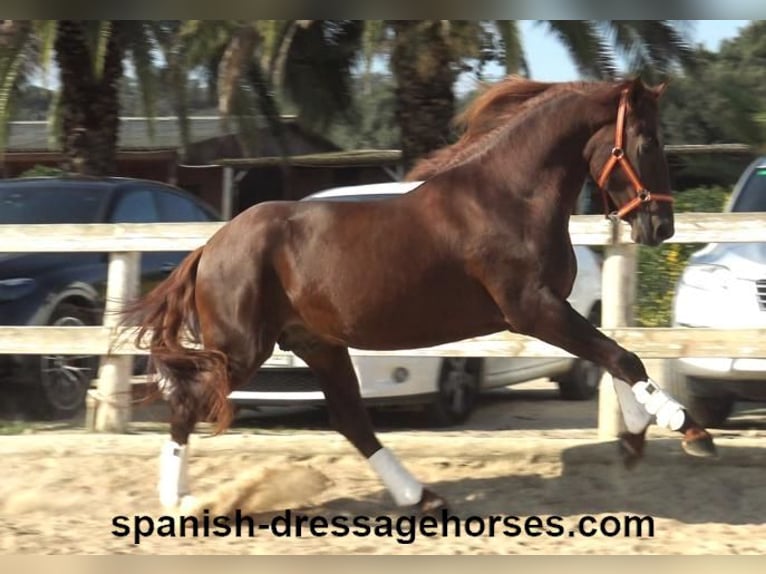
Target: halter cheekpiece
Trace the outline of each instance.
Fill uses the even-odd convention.
[[[628,105],[629,91],[626,87],[622,92],[617,115],[615,135],[615,144],[611,151],[610,156],[603,168],[597,183],[602,195],[605,214],[611,218],[619,219],[637,209],[640,205],[653,201],[663,201],[671,203],[675,200],[671,195],[651,193],[642,182],[627,156],[624,149],[623,144],[627,111]],[[621,207],[615,212],[609,212],[607,191],[605,185],[612,172],[618,164],[624,170],[634,189],[636,196]]]

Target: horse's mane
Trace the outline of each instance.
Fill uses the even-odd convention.
[[[477,143],[490,139],[490,136],[504,130],[509,123],[531,107],[549,100],[564,91],[583,88],[586,84],[582,82],[559,83],[539,82],[516,76],[511,76],[485,89],[453,122],[456,127],[463,130],[461,137],[453,144],[434,152],[418,161],[406,175],[405,180],[413,181],[426,179],[462,161],[475,148]]]

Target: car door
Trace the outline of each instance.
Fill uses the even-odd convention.
[[[158,223],[160,219],[158,207],[151,189],[137,187],[133,188],[121,189],[117,192],[107,219],[111,223]],[[147,293],[151,288],[162,280],[166,274],[163,270],[164,254],[156,252],[146,252],[141,254],[141,283],[140,288],[142,294]]]
[[[487,359],[485,363],[485,377],[487,386],[498,386],[526,381],[533,379],[555,375],[566,369],[570,361],[567,359],[542,357],[538,358],[524,357],[493,357]],[[601,273],[597,257],[590,249],[584,246],[575,246],[574,250],[577,259],[578,271],[572,290],[568,300],[574,309],[587,318],[594,305],[601,297]]]
[[[182,223],[205,222],[215,221],[217,219],[213,214],[202,207],[195,199],[182,193],[167,189],[155,189],[155,198],[157,202],[160,217],[162,222]],[[169,273],[187,256],[188,252],[175,251],[177,252],[163,252],[161,266],[165,273]]]

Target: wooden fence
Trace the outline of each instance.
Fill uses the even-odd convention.
[[[0,326],[0,353],[19,353],[94,354],[103,356],[97,384],[97,395],[102,399],[96,411],[95,428],[100,431],[124,432],[130,419],[130,389],[131,355],[143,353],[126,342],[115,326],[115,312],[136,293],[141,252],[191,250],[203,244],[222,224],[218,223],[194,224],[170,223],[164,224],[0,225],[0,252],[110,252],[107,294],[107,308],[103,327],[20,327]],[[636,246],[630,241],[628,225],[614,225],[600,216],[576,216],[571,219],[570,232],[574,244],[605,246],[602,297],[602,330],[642,358],[701,357],[766,357],[766,329],[731,330],[725,329],[633,328],[629,326],[635,291]],[[676,214],[676,231],[671,243],[737,242],[766,242],[766,214]],[[568,356],[566,352],[531,338],[507,332],[423,349],[378,352],[352,350],[353,355],[458,356],[516,356],[535,357]],[[611,385],[602,383],[599,399],[599,434],[604,438],[614,437],[620,428],[619,412]]]

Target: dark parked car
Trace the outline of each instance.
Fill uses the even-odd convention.
[[[174,187],[156,182],[122,178],[82,178],[58,177],[0,180],[0,224],[125,223],[186,222],[219,221],[218,217],[212,209],[192,195]],[[102,322],[108,259],[108,253],[0,253],[0,325],[48,325],[67,326],[98,325]],[[70,417],[82,407],[88,386],[97,373],[98,356],[0,355],[0,395],[8,393],[11,385],[20,386],[37,415],[49,417]],[[186,252],[156,252],[142,254],[141,277],[142,291],[163,279],[185,256]]]

